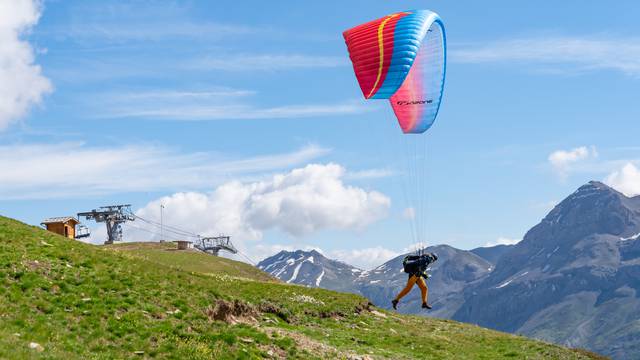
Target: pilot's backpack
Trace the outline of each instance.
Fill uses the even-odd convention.
[[[421,257],[417,255],[407,255],[403,260],[403,264],[404,272],[410,274],[414,274],[419,272],[420,270],[420,259]]]

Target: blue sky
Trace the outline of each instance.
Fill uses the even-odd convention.
[[[466,249],[493,243],[518,240],[564,197],[589,180],[601,180],[632,196],[640,193],[640,166],[638,89],[640,82],[640,5],[628,0],[604,5],[579,1],[541,1],[533,3],[456,1],[253,2],[47,1],[41,4],[23,1],[0,17],[1,33],[15,40],[0,52],[0,58],[15,66],[0,65],[0,95],[11,100],[0,108],[0,213],[35,225],[48,216],[68,215],[115,203],[131,203],[141,216],[157,219],[160,202],[167,204],[165,221],[197,233],[226,232],[234,236],[248,255],[257,260],[282,248],[318,247],[328,254],[367,268],[409,247],[412,243],[399,179],[402,175],[395,117],[384,101],[363,101],[340,33],[347,28],[404,9],[427,8],[439,13],[446,25],[450,58],[441,113],[428,135],[427,243],[444,243]],[[143,239],[137,228],[127,228],[129,238]]]

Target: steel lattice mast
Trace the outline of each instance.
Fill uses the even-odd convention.
[[[131,213],[130,204],[118,205],[104,206],[89,212],[82,212],[77,214],[78,218],[84,217],[88,220],[93,220],[98,223],[103,222],[106,224],[108,237],[104,244],[112,244],[117,241],[122,241],[122,224],[128,221],[134,221],[135,217]]]
[[[224,250],[229,252],[235,255],[238,251],[230,240],[230,236],[218,236],[216,237],[201,237],[194,245],[197,249],[217,256],[220,250]]]

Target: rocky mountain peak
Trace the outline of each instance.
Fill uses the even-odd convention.
[[[499,258],[493,271],[481,281],[465,290],[465,303],[452,317],[457,320],[468,321],[500,330],[521,333],[574,346],[583,346],[613,354],[622,359],[624,354],[636,354],[627,358],[637,358],[637,331],[627,324],[638,319],[638,302],[636,292],[640,287],[636,271],[640,258],[640,197],[631,198],[600,182],[594,181],[582,186],[556,206],[544,219],[527,233],[523,240]],[[608,345],[613,342],[619,344],[614,351]]]
[[[298,284],[313,287],[321,287],[347,291],[351,290],[351,285],[362,271],[352,266],[339,261],[326,258],[323,254],[316,250],[304,251],[306,250],[286,251],[284,250],[262,261],[256,266],[260,269],[288,283]]]
[[[521,272],[529,271],[530,275],[535,269],[542,269],[544,274],[559,268],[586,266],[614,266],[619,258],[615,243],[621,239],[633,237],[640,232],[640,201],[630,198],[600,182],[593,181],[580,187],[561,202],[538,224],[528,231],[521,242],[515,245],[509,252],[509,256],[500,258],[496,265],[496,269],[488,280],[500,285]]]
[[[640,201],[627,197],[623,194],[600,182],[592,181],[579,188],[560,203],[536,226],[527,233],[523,241],[523,245],[539,242],[543,238],[546,242],[571,243],[591,234],[608,234],[616,236],[623,236],[639,227]]]

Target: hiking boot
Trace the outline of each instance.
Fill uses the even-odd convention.
[[[425,303],[422,304],[422,308],[427,309],[432,309],[432,307],[425,302]]]
[[[393,300],[392,301],[392,306],[394,310],[397,310],[397,306],[399,301],[395,299]]]

